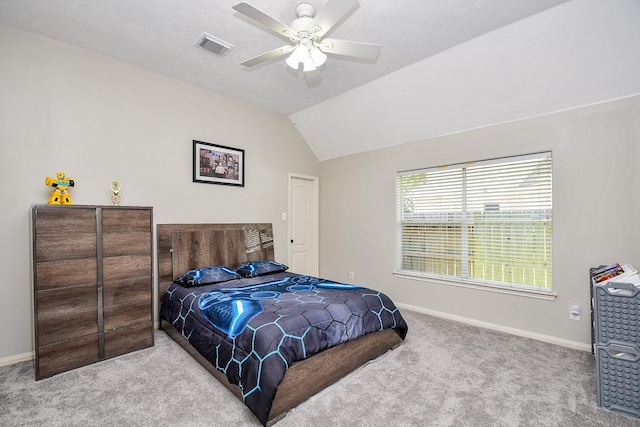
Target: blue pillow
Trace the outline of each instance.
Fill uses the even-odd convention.
[[[174,283],[179,284],[185,287],[191,287],[224,282],[242,277],[232,269],[221,266],[202,268],[190,270],[174,280]]]
[[[236,268],[236,272],[243,277],[255,277],[263,275],[286,271],[289,268],[286,265],[272,261],[262,260],[264,261],[258,261],[245,263]]]

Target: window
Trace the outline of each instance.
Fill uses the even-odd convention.
[[[397,201],[398,273],[451,279],[469,283],[550,292],[552,283],[552,181],[551,152],[439,167],[415,171],[398,172],[396,180]]]

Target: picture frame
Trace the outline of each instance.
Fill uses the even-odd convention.
[[[244,187],[244,161],[245,157],[244,150],[236,148],[194,140],[193,141],[193,182],[201,183],[227,185]]]

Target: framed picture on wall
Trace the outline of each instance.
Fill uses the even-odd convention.
[[[225,185],[240,186],[244,187],[244,150],[230,147],[193,140],[193,182]]]

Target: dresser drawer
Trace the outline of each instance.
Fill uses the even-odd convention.
[[[103,233],[151,233],[152,224],[151,219],[152,211],[148,209],[114,209],[104,208],[102,211],[102,227]]]
[[[104,330],[105,332],[138,323],[147,322],[152,322],[152,313],[150,301],[148,300],[133,304],[104,307]]]
[[[37,348],[36,379],[42,379],[58,373],[99,361],[99,355],[98,334],[78,339],[67,341],[48,346]]]
[[[56,317],[41,317],[38,321],[37,346],[41,347],[98,333],[98,317],[95,309],[88,311],[78,311],[76,310],[72,313],[66,314]]]
[[[103,259],[103,279],[105,283],[108,282],[134,278],[144,276],[151,276],[152,272],[151,255],[129,255],[131,256],[108,257]]]
[[[97,254],[97,243],[95,234],[69,234],[67,235],[50,235],[36,236],[36,243],[35,256],[38,263],[53,261],[74,260],[92,258],[96,258]]]
[[[151,251],[151,233],[131,233],[127,234],[113,233],[105,233],[103,236],[103,256],[108,257],[127,255],[148,255]]]
[[[36,291],[60,288],[73,287],[81,285],[97,285],[97,260],[95,259],[87,259],[68,261],[38,263],[36,271]]]
[[[104,332],[105,357],[108,358],[114,357],[119,355],[153,346],[153,324],[149,321],[110,331]]]
[[[77,312],[92,311],[97,312],[98,302],[97,285],[89,285],[59,289],[43,291],[36,292],[37,315],[38,322],[48,318],[68,317],[73,318]]]
[[[152,276],[143,276],[132,279],[128,279],[117,281],[106,282],[104,285],[104,306],[108,307],[116,305],[123,305],[135,303],[145,303],[150,304],[152,299]]]
[[[81,234],[85,233],[95,235],[97,229],[96,214],[95,208],[82,208],[74,207],[70,209],[68,207],[47,205],[49,206],[39,206],[34,208],[34,235],[59,235],[66,236],[70,234]]]

